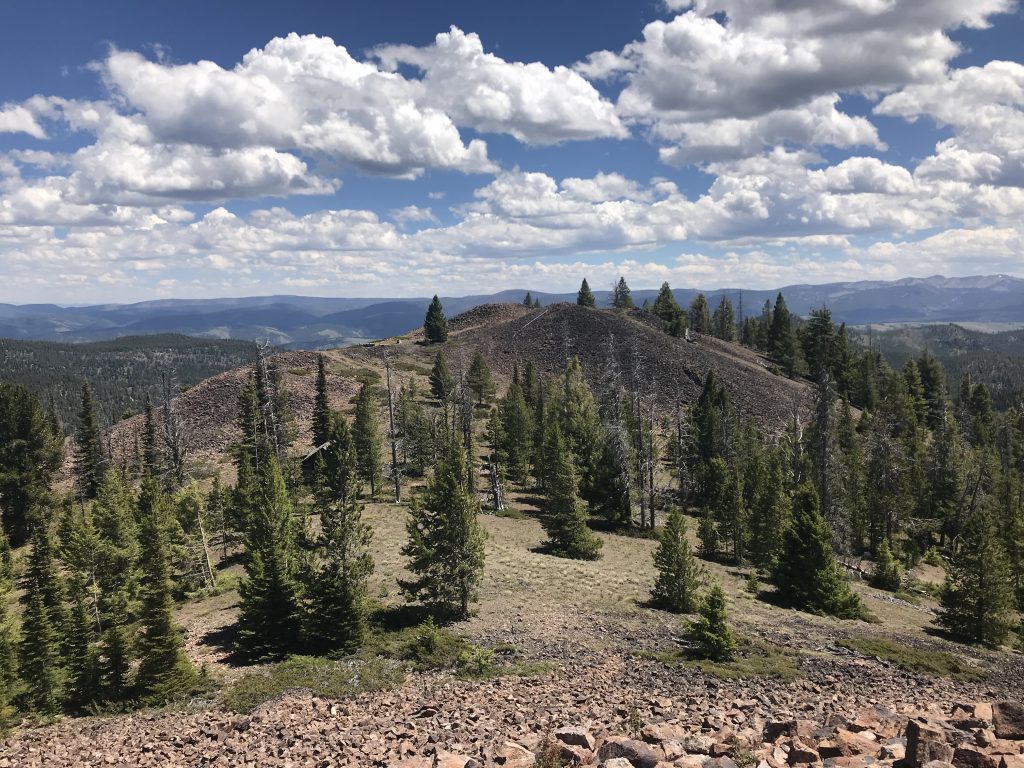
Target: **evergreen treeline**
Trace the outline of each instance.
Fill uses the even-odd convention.
[[[165,378],[172,378],[176,387],[186,388],[217,374],[252,362],[254,344],[244,341],[203,339],[173,334],[128,337],[110,341],[75,344],[0,339],[0,370],[4,381],[25,386],[56,419],[61,431],[71,434],[77,421],[82,381],[87,381],[93,390],[98,417],[103,425],[110,425],[129,415],[142,413],[148,397],[157,403],[163,399]]]

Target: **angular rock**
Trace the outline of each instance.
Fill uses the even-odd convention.
[[[688,734],[680,742],[687,753],[692,754],[709,755],[715,743],[713,738],[702,734]]]
[[[507,742],[493,754],[492,759],[495,764],[509,768],[528,768],[534,764],[536,759],[534,753],[519,744],[512,742]]]
[[[1001,739],[1018,740],[1024,740],[1024,705],[1018,702],[1010,701],[1003,701],[992,704],[992,719],[997,737]]]
[[[663,723],[645,725],[641,732],[642,739],[646,742],[651,743],[659,743],[670,740],[681,741],[689,735],[686,729],[680,726]]]
[[[595,740],[591,733],[582,727],[571,726],[567,726],[557,729],[554,733],[554,737],[560,742],[567,745],[581,747],[592,752],[595,747]]]
[[[814,725],[811,721],[794,719],[785,721],[769,721],[764,727],[764,742],[774,742],[783,737],[810,742],[814,740]]]
[[[952,761],[956,768],[998,768],[999,762],[998,758],[988,754],[979,747],[968,745],[962,745],[955,749]]]
[[[598,756],[601,761],[606,761],[617,757],[626,758],[637,768],[655,768],[661,757],[648,745],[643,742],[619,736],[613,736],[603,743],[598,751]]]
[[[629,760],[625,758],[618,757],[616,758],[612,758],[602,763],[603,768],[635,768]]]
[[[939,728],[931,724],[915,720],[911,720],[907,722],[906,731],[907,744],[905,760],[912,768],[916,768],[932,761],[952,762],[954,751],[953,746],[947,743],[945,733]]]
[[[435,757],[435,768],[478,768],[479,764],[477,760],[443,750],[437,750]]]
[[[793,739],[790,744],[787,760],[789,765],[796,765],[817,763],[821,761],[821,755],[814,749],[806,745],[799,740]]]

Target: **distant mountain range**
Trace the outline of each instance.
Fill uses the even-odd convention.
[[[129,335],[176,333],[219,339],[266,339],[278,346],[290,348],[318,348],[343,346],[405,332],[421,324],[429,298],[323,298],[280,295],[232,299],[162,300],[123,305],[65,306],[43,304],[21,305],[0,304],[0,338],[79,342],[111,339]],[[999,324],[1024,324],[1024,279],[1001,275],[957,278],[936,277],[787,286],[769,291],[734,288],[704,291],[713,308],[724,294],[747,315],[760,312],[764,301],[772,301],[781,290],[791,311],[806,315],[815,307],[828,306],[837,320],[850,324],[947,322]],[[441,298],[450,317],[484,303],[521,302],[526,289],[483,295]],[[575,293],[553,294],[531,290],[531,294],[545,304],[575,300]],[[685,306],[699,293],[697,289],[674,289],[677,300]],[[657,290],[633,290],[636,304],[655,297]],[[611,291],[594,291],[600,305],[609,303]]]

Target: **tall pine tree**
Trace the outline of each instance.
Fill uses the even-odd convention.
[[[420,600],[439,613],[460,618],[468,617],[470,604],[475,601],[484,563],[484,543],[486,536],[477,519],[478,501],[466,490],[466,471],[464,455],[460,444],[452,439],[444,450],[422,503],[414,499],[407,525],[408,541],[402,551],[409,560],[408,568],[414,575],[413,579],[401,582],[402,589],[411,597]]]
[[[154,480],[148,478],[143,484],[139,505],[141,524],[142,583],[139,619],[140,630],[137,645],[140,662],[136,677],[136,686],[143,700],[155,703],[167,701],[189,691],[195,685],[196,673],[182,649],[184,636],[174,621],[170,558],[168,537],[167,502]]]
[[[941,598],[942,609],[937,622],[959,640],[996,646],[1006,641],[1013,624],[1014,598],[1009,567],[1004,549],[997,537],[991,515],[983,505],[967,520],[956,551],[950,561]]]
[[[74,471],[77,489],[80,495],[87,499],[95,498],[102,483],[105,461],[92,389],[88,382],[82,382],[81,403],[77,429],[75,434]]]
[[[797,489],[793,503],[793,516],[785,534],[782,548],[774,575],[780,598],[787,603],[801,609],[843,618],[858,618],[861,613],[860,601],[841,572],[833,554],[831,529],[820,512],[817,494],[812,485],[804,483]]]
[[[242,651],[253,659],[280,659],[294,649],[300,629],[298,567],[295,524],[292,517],[292,506],[280,469],[272,453],[262,459],[251,497],[248,529],[245,536],[245,564],[246,577],[239,586],[240,606],[238,641]]]
[[[429,343],[441,343],[446,341],[448,337],[448,328],[442,305],[437,295],[435,295],[430,304],[427,311],[424,324],[424,330],[426,338]]]
[[[654,561],[658,574],[652,594],[652,602],[660,608],[675,613],[693,613],[698,604],[698,594],[703,578],[703,569],[693,554],[688,540],[685,517],[679,507],[674,507],[670,513],[666,524],[659,537],[659,545],[654,555]]]
[[[548,535],[547,547],[552,554],[575,559],[594,560],[599,559],[602,542],[587,526],[587,510],[585,502],[578,496],[579,481],[573,456],[557,424],[552,424],[547,435],[545,450],[550,466],[545,492],[546,501],[542,523]]]
[[[634,305],[630,289],[626,283],[624,277],[620,277],[619,282],[614,286],[612,301],[612,306],[617,309],[632,309]]]
[[[596,301],[587,281],[584,277],[578,293],[576,301],[577,305],[589,308],[596,308]]]
[[[370,384],[364,381],[356,398],[352,435],[357,461],[358,476],[369,488],[371,499],[376,497],[382,483],[383,461],[380,423]]]
[[[365,637],[367,609],[367,582],[373,570],[373,560],[369,553],[372,530],[362,520],[358,503],[353,494],[345,501],[320,499],[316,505],[320,515],[321,531],[314,566],[310,573],[307,592],[309,596],[305,625],[308,646],[320,652],[351,652],[359,648]]]

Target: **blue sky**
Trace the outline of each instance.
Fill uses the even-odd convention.
[[[66,2],[9,0],[0,10],[0,203],[0,302],[74,302],[283,293],[389,296],[474,293],[513,287],[568,291],[585,275],[601,288],[623,273],[633,286],[768,287],[800,282],[992,273],[1024,274],[1024,80],[1022,11],[1010,0],[684,0],[521,3],[217,2]]]

